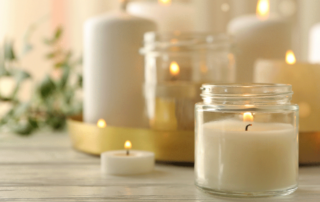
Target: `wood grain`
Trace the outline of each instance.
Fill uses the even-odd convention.
[[[155,201],[196,201],[198,202],[203,201],[226,202],[232,201],[241,202],[252,201],[271,202],[275,201],[286,202],[315,202],[320,201],[320,167],[318,166],[300,168],[299,188],[294,194],[284,197],[262,198],[257,199],[235,198],[226,198],[209,195],[197,190],[193,181],[193,167],[188,167],[176,166],[168,164],[158,164],[153,172],[145,175],[126,176],[107,176],[100,173],[100,164],[99,157],[93,156],[78,152],[72,149],[67,134],[59,134],[43,133],[37,134],[29,138],[24,138],[8,134],[4,134],[0,135],[0,201],[27,201],[44,202],[49,201],[53,202],[60,201],[72,202],[77,201],[95,202],[106,201],[115,201],[119,202],[128,201],[138,202]]]

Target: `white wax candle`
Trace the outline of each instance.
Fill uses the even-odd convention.
[[[164,32],[180,31],[183,32],[194,31],[194,20],[195,16],[194,11],[192,4],[173,2],[167,5],[159,3],[144,1],[140,2],[130,2],[127,7],[127,11],[133,15],[142,17],[153,20],[157,23],[159,31]]]
[[[195,14],[196,20],[195,27],[196,31],[201,32],[213,32],[217,33],[226,32],[226,27],[229,20],[230,15],[230,5],[228,0],[193,0],[194,5],[195,9]]]
[[[319,23],[315,25],[311,28],[309,35],[309,61],[312,63],[320,63],[320,23]]]
[[[129,175],[140,174],[150,172],[153,170],[155,161],[154,158],[154,153],[150,152],[142,151],[130,150],[130,152],[128,156],[126,150],[117,150],[119,151],[115,151],[105,152],[101,154],[101,171],[106,174],[115,175]]]
[[[139,53],[144,33],[150,31],[155,31],[156,25],[151,21],[133,16],[123,11],[117,11],[117,12],[106,14],[89,19],[86,23],[84,29],[84,121],[90,123],[95,123],[102,117],[108,125],[122,127],[147,127],[147,119],[144,113],[144,100],[142,92],[142,87],[144,79],[143,57]]]
[[[319,81],[320,75],[320,65],[316,64],[304,63],[298,62],[294,64],[288,64],[283,60],[265,60],[261,59],[256,62],[254,72],[254,82],[259,83],[282,83],[291,84],[294,93],[292,98],[292,102],[299,105],[300,109],[299,116],[299,122],[300,126],[299,130],[303,132],[307,132],[320,131],[320,123],[319,125],[320,117],[320,92],[320,85]]]
[[[196,141],[196,176],[198,181],[203,187],[222,191],[245,192],[274,191],[278,189],[291,188],[297,184],[298,161],[297,132],[292,125],[288,124],[274,123],[253,123],[246,132],[245,127],[249,123],[230,119],[206,123],[200,126]]]
[[[243,83],[251,83],[253,79],[253,72],[254,62],[259,58],[284,58],[287,50],[291,48],[291,28],[289,23],[275,16],[265,17],[264,18],[253,15],[246,15],[234,19],[229,23],[228,28],[228,32],[232,35],[234,35],[235,42],[237,47],[236,48],[237,76],[237,81]]]

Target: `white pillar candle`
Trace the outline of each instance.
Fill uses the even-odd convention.
[[[265,13],[258,9],[259,16],[249,15],[238,17],[231,21],[228,26],[228,32],[234,36],[236,47],[237,77],[237,81],[244,83],[253,81],[253,70],[254,62],[259,58],[283,58],[287,50],[291,48],[291,29],[289,23],[275,16],[270,16],[267,12]]]
[[[222,32],[226,32],[227,23],[228,23],[230,16],[230,0],[193,0],[194,5],[195,9],[195,30],[199,32],[214,32],[218,33]]]
[[[90,123],[95,123],[102,117],[108,125],[126,127],[142,127],[147,126],[146,116],[144,114],[144,101],[142,93],[142,88],[144,79],[143,58],[139,53],[144,33],[150,31],[154,31],[157,27],[152,21],[133,16],[123,11],[117,11],[117,12],[106,14],[89,19],[86,23],[84,29],[84,121]]]
[[[314,63],[320,63],[320,23],[318,23],[311,28],[309,36],[309,62]]]
[[[207,188],[217,190],[239,192],[255,192],[274,191],[294,187],[297,182],[298,163],[297,160],[298,151],[297,144],[297,132],[292,125],[288,124],[274,123],[264,123],[250,122],[252,125],[245,132],[246,122],[230,119],[206,123],[199,127],[199,134],[196,140],[196,174],[198,182]]]
[[[163,1],[159,0],[158,3],[156,2],[140,1],[142,2],[130,2],[127,7],[127,11],[133,15],[142,17],[153,20],[153,21],[157,22],[158,27],[159,31],[164,32],[180,31],[183,32],[194,31],[194,10],[192,4],[175,2],[171,2],[171,0],[167,1]]]
[[[101,154],[101,171],[106,174],[113,175],[130,175],[147,173],[152,171],[154,167],[154,153],[150,152],[142,151],[131,150],[131,142],[126,140],[125,147],[126,150],[121,150],[115,151],[105,152]]]
[[[284,83],[291,84],[294,93],[292,98],[292,102],[299,105],[300,109],[299,117],[300,127],[299,131],[305,132],[309,132],[320,131],[320,104],[320,85],[319,81],[320,75],[320,65],[316,64],[302,63],[298,62],[294,64],[288,64],[283,60],[265,60],[261,59],[256,62],[254,74],[254,82],[259,83]],[[288,54],[288,59],[290,59]]]

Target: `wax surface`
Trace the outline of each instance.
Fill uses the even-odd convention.
[[[298,161],[297,133],[292,125],[288,124],[272,123],[253,123],[246,132],[244,127],[250,123],[234,120],[223,120],[219,121],[206,123],[199,127],[196,139],[196,160],[195,164],[196,170],[196,178],[198,185],[207,188],[223,191],[254,192],[265,191],[272,191],[294,187],[297,183]]]

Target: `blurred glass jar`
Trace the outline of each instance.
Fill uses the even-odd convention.
[[[164,130],[168,131],[175,130],[194,130],[194,114],[193,107],[195,103],[200,101],[200,88],[201,84],[206,82],[215,83],[231,83],[235,81],[235,65],[234,56],[232,52],[232,42],[230,36],[223,34],[195,33],[183,33],[179,32],[169,33],[162,33],[150,32],[145,34],[144,39],[144,46],[139,52],[145,56],[145,80],[144,89],[148,116],[151,128],[158,130]]]

